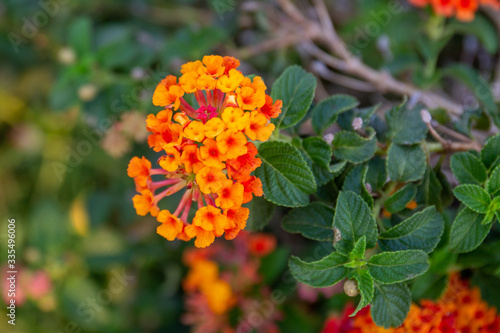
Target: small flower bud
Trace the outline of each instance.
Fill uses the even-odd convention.
[[[369,194],[370,193],[371,195],[372,191],[372,188],[370,184],[369,183],[365,183],[365,187]]]
[[[357,117],[353,119],[352,125],[353,129],[357,131],[357,130],[361,129],[363,125],[363,121],[362,118],[358,117]]]
[[[344,284],[344,291],[348,296],[353,297],[357,296],[359,293],[359,291],[357,281],[353,280],[346,280]]]
[[[329,133],[325,135],[324,134],[323,140],[330,145],[333,141],[334,139],[334,135],[330,133]]]
[[[79,98],[83,101],[90,101],[94,99],[97,93],[97,91],[96,87],[92,84],[88,84],[81,86],[78,90],[78,94]]]
[[[64,47],[59,50],[57,55],[59,62],[66,65],[70,65],[76,62],[76,57],[75,53],[73,49],[66,47]]]
[[[424,123],[429,124],[431,122],[432,118],[430,114],[427,110],[423,109],[422,111],[421,109],[421,117]]]

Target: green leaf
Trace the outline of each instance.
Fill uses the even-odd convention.
[[[417,192],[417,187],[414,183],[409,183],[402,188],[397,191],[393,194],[385,201],[384,205],[385,209],[391,213],[395,213],[400,211],[404,209],[408,203],[410,203],[414,198]]]
[[[478,157],[473,154],[469,152],[460,152],[452,155],[450,163],[453,173],[457,179],[461,184],[472,184],[481,185],[486,181],[487,177],[487,171],[485,167]]]
[[[368,204],[372,209],[374,204],[373,198],[366,188],[366,175],[369,168],[365,165],[356,165],[347,175],[344,181],[343,185],[342,190],[347,191],[351,191],[361,196]]]
[[[262,230],[271,220],[274,214],[276,206],[272,203],[266,200],[262,197],[254,197],[250,202],[244,205],[245,207],[249,208],[250,212],[249,217],[246,224],[245,230],[254,231]]]
[[[473,21],[469,22],[462,22],[457,20],[453,20],[450,24],[447,25],[447,29],[452,33],[457,33],[467,35],[471,34],[477,37],[481,42],[487,51],[491,54],[495,54],[498,48],[498,44],[497,33],[494,25],[480,13],[477,13]]]
[[[375,283],[374,295],[371,306],[371,315],[376,325],[386,328],[394,327],[399,327],[404,321],[409,311],[411,304],[411,294],[409,289],[406,284],[402,283],[398,284],[386,285]]]
[[[330,145],[325,142],[325,141],[318,137],[309,137],[304,139],[302,143],[305,150],[313,162],[323,167],[328,168],[330,164],[332,156],[332,149]]]
[[[429,268],[428,257],[425,252],[418,250],[406,250],[408,251],[384,252],[374,256],[369,259],[367,265],[373,279],[381,283],[388,284],[398,283],[412,279],[424,273]]]
[[[419,143],[425,140],[428,130],[427,125],[422,121],[420,113],[423,107],[417,106],[408,110],[406,101],[398,106],[394,107],[386,113],[386,118],[390,131],[390,137],[393,143],[404,145],[410,145]]]
[[[335,178],[335,174],[330,171],[330,164],[332,156],[332,147],[319,137],[310,137],[303,140],[301,150],[303,156],[311,170],[315,178],[317,185],[322,185],[327,183]]]
[[[455,197],[471,209],[479,213],[485,214],[488,210],[491,200],[489,194],[482,188],[477,185],[458,185],[453,191]]]
[[[349,259],[352,261],[363,260],[364,258],[365,253],[366,249],[366,237],[362,236],[356,243],[353,249],[349,254]]]
[[[342,161],[335,163],[329,166],[329,170],[332,174],[336,175],[340,174],[346,165],[347,163],[347,161]]]
[[[333,151],[335,157],[342,160],[346,160],[352,163],[357,164],[362,163],[370,159],[374,154],[376,150],[376,143],[377,141],[374,129],[368,128],[370,134],[368,138],[364,138],[353,132],[342,131],[335,134],[333,142],[334,152]]]
[[[487,189],[491,196],[497,196],[500,192],[500,165],[493,170],[493,171],[487,183]]]
[[[341,253],[348,254],[353,250],[356,243],[362,236],[366,236],[366,244],[367,248],[373,248],[377,240],[377,228],[376,223],[372,215],[369,207],[363,199],[353,192],[347,191],[341,191],[337,200],[333,225],[335,231],[340,239],[334,244],[336,249]]]
[[[421,145],[408,146],[404,146],[396,144],[391,144],[388,153],[386,164],[389,176],[391,180],[405,182],[418,181],[424,176],[426,169],[426,155]]]
[[[366,181],[372,186],[372,191],[377,192],[381,190],[385,184],[387,180],[387,172],[386,167],[385,160],[378,156],[376,156],[368,161],[368,171],[366,177]]]
[[[444,230],[444,222],[442,216],[437,212],[435,207],[431,206],[422,211],[415,214],[409,218],[383,233],[379,237],[379,244],[382,249],[387,251],[408,250],[410,249],[421,250],[428,253],[434,250],[439,242]]]
[[[493,97],[489,84],[477,71],[470,67],[462,64],[454,64],[442,70],[445,75],[449,75],[462,81],[469,89],[491,116],[498,127],[500,124],[500,119],[498,115],[498,109]]]
[[[283,101],[283,105],[281,113],[278,117],[271,120],[276,126],[276,130],[283,129],[293,126],[299,122],[306,114],[311,104],[314,97],[316,85],[316,79],[312,74],[307,72],[299,66],[295,65],[287,68],[283,73],[276,81],[273,85],[271,95],[274,100],[278,99]]]
[[[457,215],[450,231],[450,238],[449,249],[454,252],[461,253],[469,252],[477,248],[484,240],[490,231],[492,224],[486,225],[481,224],[485,216],[468,208],[465,208]]]
[[[488,170],[494,169],[500,160],[500,134],[497,134],[489,139],[483,148],[481,152],[481,160]]]
[[[346,277],[347,277],[349,269],[342,266],[349,261],[347,257],[342,255],[337,252],[334,252],[318,261],[314,262],[305,262],[294,256],[291,257],[289,261],[289,267],[292,274],[296,280],[307,285],[318,288],[331,286],[337,283]]]
[[[283,229],[291,233],[299,233],[307,238],[319,241],[333,241],[334,237],[332,225],[334,214],[334,209],[324,204],[317,202],[313,202],[312,204],[306,207],[302,207],[293,209],[283,218],[282,225]]]
[[[355,98],[347,95],[333,95],[320,102],[313,110],[312,117],[312,124],[314,131],[318,134],[323,134],[321,133],[336,122],[338,114],[345,112],[352,109],[356,107],[359,103]]]
[[[492,222],[495,217],[495,214],[500,211],[500,197],[497,197],[492,200],[488,209],[488,211],[482,222],[483,225],[486,225]]]
[[[255,174],[262,182],[263,189],[266,199],[278,205],[290,207],[304,206],[309,203],[309,194],[316,190],[316,183],[313,175],[297,148],[285,142],[270,141],[262,143],[259,147],[259,157],[262,161],[262,165],[255,170]]]
[[[353,313],[348,317],[354,317],[358,312],[369,304],[373,298],[374,294],[374,282],[370,274],[367,269],[356,269],[352,275],[352,277],[357,281],[359,292],[360,290],[361,299],[357,307]]]
[[[92,34],[92,24],[91,20],[87,17],[81,17],[74,21],[69,28],[68,34],[68,42],[71,47],[79,57],[81,57],[91,52]]]
[[[420,183],[417,187],[417,193],[415,198],[416,202],[420,205],[435,205],[438,211],[442,211],[443,203],[442,198],[443,187],[435,171],[428,165],[424,176]],[[451,197],[451,201],[454,201],[455,199],[449,188],[449,194]],[[446,179],[442,180],[446,182]]]

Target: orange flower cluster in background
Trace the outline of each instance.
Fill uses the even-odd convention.
[[[276,322],[280,317],[280,313],[275,307],[271,309],[270,288],[262,284],[262,279],[258,272],[261,258],[273,252],[276,246],[276,239],[273,235],[261,233],[252,234],[242,231],[239,237],[232,243],[218,243],[208,248],[198,249],[190,249],[184,252],[183,261],[189,269],[182,285],[186,295],[186,312],[182,317],[182,323],[191,326],[191,331],[196,333],[235,332],[258,332],[266,333],[278,332]],[[259,314],[262,307],[266,307],[269,312],[259,320],[251,321]],[[237,321],[231,319],[231,314],[236,311],[239,316]]]
[[[322,333],[449,333],[463,333],[467,332],[496,333],[500,332],[500,317],[495,309],[482,300],[478,287],[471,287],[467,281],[461,279],[458,273],[453,273],[450,277],[449,285],[441,298],[435,302],[428,300],[421,300],[420,305],[412,304],[409,313],[402,326],[398,328],[386,329],[376,326],[370,314],[369,307],[364,308],[353,318],[348,317],[355,308],[350,305],[340,318],[332,318],[328,320]]]
[[[250,211],[241,205],[252,200],[253,196],[263,196],[261,180],[251,174],[262,162],[257,156],[257,148],[251,141],[267,141],[276,127],[269,121],[280,114],[282,105],[280,100],[274,101],[265,92],[267,87],[259,76],[250,79],[237,70],[240,62],[234,57],[204,56],[202,61],[188,62],[182,66],[180,79],[170,74],[158,84],[153,96],[153,104],[166,108],[156,115],[150,114],[145,122],[149,133],[148,143],[154,151],[165,153],[158,160],[159,168],[152,168],[151,162],[144,158],[133,157],[128,168],[128,175],[134,179],[138,193],[133,199],[137,214],[144,216],[149,213],[162,224],[157,228],[157,233],[170,240],[179,239],[187,241],[196,237],[195,246],[202,248],[212,244],[215,238],[225,234],[225,239],[234,239],[245,226]],[[177,209],[173,212],[159,209],[158,202],[162,199],[186,188]],[[187,220],[193,201],[197,203],[197,211],[191,222]],[[153,182],[152,175],[162,176],[163,180]]]
[[[500,2],[497,0],[409,0],[410,3],[416,6],[421,7],[431,5],[435,13],[438,15],[446,17],[456,16],[456,18],[462,21],[471,21],[474,19],[475,13],[478,9],[480,5],[484,5],[489,6],[495,9],[500,9]]]

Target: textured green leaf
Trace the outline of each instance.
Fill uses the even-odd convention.
[[[368,170],[366,180],[372,187],[372,191],[376,192],[381,190],[385,184],[387,180],[387,173],[385,160],[378,156],[376,156],[368,161]]]
[[[483,148],[481,152],[481,159],[486,168],[490,170],[495,168],[500,161],[500,134],[498,134],[489,139]]]
[[[323,131],[335,123],[339,114],[355,108],[359,103],[355,98],[347,95],[333,95],[320,102],[314,109],[312,115],[312,124],[314,131],[318,134],[322,134]]]
[[[362,236],[366,236],[366,244],[367,248],[371,248],[375,246],[377,238],[377,228],[376,223],[372,215],[369,207],[363,199],[353,192],[347,191],[342,191],[339,195],[336,206],[333,226],[336,230],[340,239],[334,244],[337,250],[341,253],[347,254],[352,251],[356,243]]]
[[[469,152],[460,152],[452,155],[450,163],[453,173],[457,179],[461,184],[472,184],[481,185],[486,181],[487,177],[487,171],[485,167],[478,157],[473,154]]]
[[[362,236],[356,243],[353,249],[349,254],[349,258],[351,261],[354,260],[360,260],[364,259],[364,255],[366,250],[366,237]]]
[[[457,215],[450,231],[450,238],[449,249],[454,252],[463,253],[469,252],[477,248],[484,240],[488,234],[491,228],[491,225],[484,225],[480,223],[484,220],[484,215],[467,208],[465,208]]]
[[[356,165],[347,175],[344,181],[343,185],[342,190],[347,191],[351,191],[361,196],[368,204],[372,209],[374,204],[373,198],[366,188],[366,175],[369,168],[365,165]]]
[[[310,137],[303,140],[302,143],[301,152],[304,158],[312,172],[315,178],[316,184],[319,186],[327,183],[335,178],[335,174],[330,169],[330,164],[332,156],[332,147],[319,137]]]
[[[408,203],[410,203],[414,198],[417,192],[417,187],[414,183],[409,183],[402,188],[397,191],[393,194],[385,201],[384,205],[385,209],[391,213],[395,213],[400,211],[404,209]]]
[[[406,250],[408,251],[384,252],[374,256],[369,259],[367,265],[373,279],[381,283],[388,284],[398,283],[412,279],[424,273],[429,268],[428,257],[425,252],[418,250]]]
[[[493,206],[498,206],[499,203],[500,205],[500,198],[495,198],[491,203],[488,211],[484,216],[483,220],[481,222],[482,225],[490,225],[493,220],[495,217],[496,210],[491,206],[495,205]]]
[[[489,194],[482,188],[476,185],[458,185],[453,191],[454,194],[458,200],[459,200],[471,209],[479,213],[485,214],[488,210],[491,200]]]
[[[390,179],[395,181],[408,182],[420,180],[424,176],[426,169],[426,155],[421,145],[408,146],[404,146],[396,144],[392,144],[388,151],[387,164],[387,169]]]
[[[390,137],[393,143],[404,145],[410,145],[422,142],[426,137],[428,130],[427,125],[422,121],[420,113],[423,107],[419,106],[409,109],[407,108],[407,104],[405,101],[403,104],[394,107],[386,113],[386,118],[390,131]]]
[[[368,138],[364,138],[353,132],[342,131],[335,134],[333,143],[334,151],[333,150],[334,155],[337,159],[346,160],[352,163],[357,164],[362,163],[370,159],[374,154],[376,150],[376,143],[377,141],[374,129],[368,128],[370,135]]]
[[[334,252],[318,261],[314,262],[305,262],[294,256],[291,257],[289,261],[289,267],[292,274],[298,281],[313,287],[326,287],[334,285],[343,279],[348,276],[349,269],[342,266],[348,261],[347,257],[342,255],[337,252]]]
[[[482,222],[483,225],[486,225],[492,222],[495,217],[495,214],[499,212],[500,212],[500,197],[497,197],[493,199],[490,204],[487,212]]]
[[[325,141],[318,137],[309,137],[304,139],[302,143],[304,149],[313,162],[320,166],[328,168],[330,164],[332,156],[332,149],[330,145],[325,142]]]
[[[343,170],[347,163],[347,161],[342,161],[335,163],[329,166],[329,171],[335,175],[336,175],[340,174]]]
[[[307,238],[319,241],[333,241],[333,232],[332,223],[334,215],[334,209],[324,204],[316,202],[313,202],[312,204],[306,207],[302,207],[293,209],[285,216],[282,222],[283,229],[291,233],[299,233]]]
[[[442,199],[443,186],[436,173],[432,168],[428,165],[424,176],[420,183],[417,187],[417,193],[415,198],[416,202],[420,205],[435,205],[438,211],[442,211],[443,204]],[[449,194],[451,197],[451,201],[454,201],[455,199],[449,188]],[[446,183],[446,178],[442,180]]]
[[[476,70],[469,66],[457,63],[449,66],[442,70],[445,75],[449,75],[462,81],[478,100],[480,104],[484,107],[491,116],[497,126],[500,126],[498,114],[498,109],[492,94],[489,84]]]
[[[496,196],[500,194],[500,165],[495,168],[490,177],[487,183],[487,187],[488,191],[492,196]]]
[[[375,283],[374,295],[371,306],[371,315],[376,325],[386,328],[393,327],[393,328],[398,327],[403,323],[409,311],[411,304],[411,296],[410,291],[406,284],[402,283],[398,284],[386,285]]]
[[[357,281],[359,292],[360,290],[361,299],[357,307],[354,312],[349,317],[354,317],[358,312],[369,304],[373,298],[374,294],[374,282],[370,274],[367,269],[358,268],[353,272],[352,277]]]
[[[379,237],[379,244],[382,249],[388,251],[408,250],[413,249],[428,252],[432,252],[439,242],[444,230],[444,222],[442,216],[437,212],[435,207],[431,206],[422,211],[415,214],[409,218],[383,233]]]
[[[262,230],[270,221],[274,213],[276,206],[272,203],[266,200],[262,197],[254,197],[250,202],[244,205],[245,207],[249,208],[250,212],[249,217],[246,224],[245,230],[254,231]]]
[[[307,72],[299,66],[294,65],[287,68],[283,73],[276,81],[273,85],[271,95],[274,100],[278,99],[283,101],[283,106],[279,117],[273,119],[273,122],[276,126],[276,130],[291,127],[298,123],[306,114],[311,104],[314,97],[316,85],[316,79],[312,74]]]
[[[262,165],[256,169],[255,174],[262,181],[263,191],[267,200],[279,205],[289,207],[306,206],[309,202],[309,194],[316,190],[316,183],[313,175],[297,148],[285,142],[270,141],[263,143],[259,147],[259,156],[262,161]]]

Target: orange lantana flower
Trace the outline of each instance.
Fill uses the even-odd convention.
[[[128,176],[134,178],[138,186],[143,187],[147,186],[147,182],[150,178],[150,170],[152,166],[150,161],[143,157],[140,160],[138,157],[134,157],[130,162],[127,171]]]
[[[173,215],[167,210],[163,210],[158,213],[157,220],[162,224],[157,227],[157,233],[164,237],[168,240],[173,241],[177,236],[179,234],[183,231],[183,223],[177,217]]]
[[[208,194],[212,193],[216,193],[222,186],[222,182],[227,178],[222,171],[216,168],[206,166],[200,170],[196,175],[196,182],[200,188],[201,192]]]
[[[262,114],[257,111],[253,111],[249,121],[246,125],[244,132],[251,140],[267,141],[274,130],[275,129],[275,125],[269,122],[267,118]]]
[[[243,198],[244,186],[238,183],[235,183],[231,180],[227,180],[223,182],[221,189],[217,193],[217,197],[215,200],[216,205],[222,209],[226,209],[241,206]]]
[[[245,228],[248,217],[250,212],[248,208],[244,207],[240,207],[238,208],[233,208],[225,210],[224,214],[227,218],[227,226],[225,230],[225,238],[228,240],[234,239],[238,234],[242,230]]]
[[[205,166],[201,160],[200,152],[197,145],[191,144],[193,145],[184,145],[182,154],[180,158],[180,162],[184,165],[186,172],[192,172],[196,173]]]
[[[203,146],[200,147],[200,153],[203,163],[207,166],[223,170],[225,166],[223,162],[227,159],[225,155],[221,153],[217,145],[215,140],[211,139],[205,139],[203,142]]]
[[[153,216],[157,216],[159,211],[154,199],[152,192],[148,190],[144,190],[139,194],[135,195],[132,200],[133,200],[134,206],[138,215],[144,216],[149,213]]]
[[[165,151],[166,155],[162,156],[159,161],[159,165],[164,169],[170,172],[174,172],[178,167],[181,162],[180,159],[180,154],[178,150],[174,147],[170,146],[169,147],[165,147]]]
[[[239,156],[247,153],[247,146],[246,148],[247,139],[243,133],[235,130],[227,130],[220,134],[216,139],[219,150],[229,159],[237,158]]]

